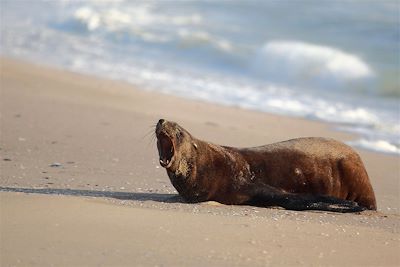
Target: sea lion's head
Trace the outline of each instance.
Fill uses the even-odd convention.
[[[159,161],[161,166],[174,172],[178,167],[183,158],[186,161],[193,156],[192,149],[197,149],[197,145],[193,141],[193,139],[189,132],[174,122],[163,120],[165,119],[160,119],[157,124],[155,132],[157,139],[157,146],[159,154]]]

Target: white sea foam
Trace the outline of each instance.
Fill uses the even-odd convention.
[[[106,31],[117,36],[127,33],[144,41],[151,43],[175,43],[176,49],[188,48],[205,45],[227,53],[233,50],[233,46],[228,40],[214,35],[204,30],[194,30],[191,26],[200,25],[203,21],[203,17],[196,13],[185,15],[166,16],[153,10],[152,6],[141,3],[133,8],[123,11],[117,8],[102,8],[102,6],[94,5],[94,7],[84,6],[79,8],[74,12],[73,17],[76,21],[84,26],[89,31],[101,30]]]
[[[394,154],[396,154],[400,155],[400,148],[392,144],[385,140],[371,140],[363,139],[363,138],[358,140],[347,142],[349,145],[362,148],[364,149],[371,150],[379,152]]]
[[[159,13],[153,10],[151,5],[141,3],[132,8],[128,8],[123,11],[119,8],[111,8],[95,5],[92,7],[84,6],[77,9],[74,14],[74,18],[87,26],[88,30],[95,30],[102,26],[105,30],[113,31],[120,29],[129,30],[136,29],[147,30],[155,29],[159,27],[163,27],[168,28],[168,26],[173,25],[180,26],[201,24],[203,18],[198,14],[179,15],[169,16]]]
[[[364,108],[356,107],[345,107],[340,104],[333,105],[325,101],[321,103],[315,103],[319,106],[319,110],[315,113],[317,118],[321,120],[327,120],[333,122],[354,124],[367,125],[373,125],[378,122],[378,118],[373,112],[369,111]]]

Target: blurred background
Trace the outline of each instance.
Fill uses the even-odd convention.
[[[360,138],[350,144],[356,146],[386,153],[400,154],[400,47],[400,2],[396,0],[359,1],[355,0],[331,1],[310,0],[288,1],[109,1],[41,1],[1,0],[1,55],[63,68],[77,72],[130,82],[139,88],[227,105],[273,113],[331,122],[340,130],[360,134]]]

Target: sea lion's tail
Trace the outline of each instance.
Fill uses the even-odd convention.
[[[340,199],[335,197],[322,195],[296,194],[284,193],[268,186],[263,186],[253,190],[251,200],[247,203],[259,206],[279,206],[286,209],[299,211],[306,210],[316,210],[345,213],[360,212],[368,209],[353,201]]]

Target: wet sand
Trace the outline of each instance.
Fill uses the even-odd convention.
[[[154,125],[159,118],[177,121],[197,137],[220,144],[235,146],[255,146],[302,136],[320,136],[331,137],[344,141],[352,140],[355,136],[331,130],[336,126],[316,122],[209,104],[137,89],[123,82],[105,80],[3,58],[1,62],[1,138],[0,142],[1,166],[0,186],[1,210],[1,266],[91,265],[198,266],[331,265],[400,265],[400,220],[399,157],[359,150],[367,169],[377,197],[379,212],[366,212],[360,215],[317,212],[299,212],[243,206],[225,206],[214,203],[192,204],[182,203],[163,169],[159,167],[156,149],[152,134]]]

